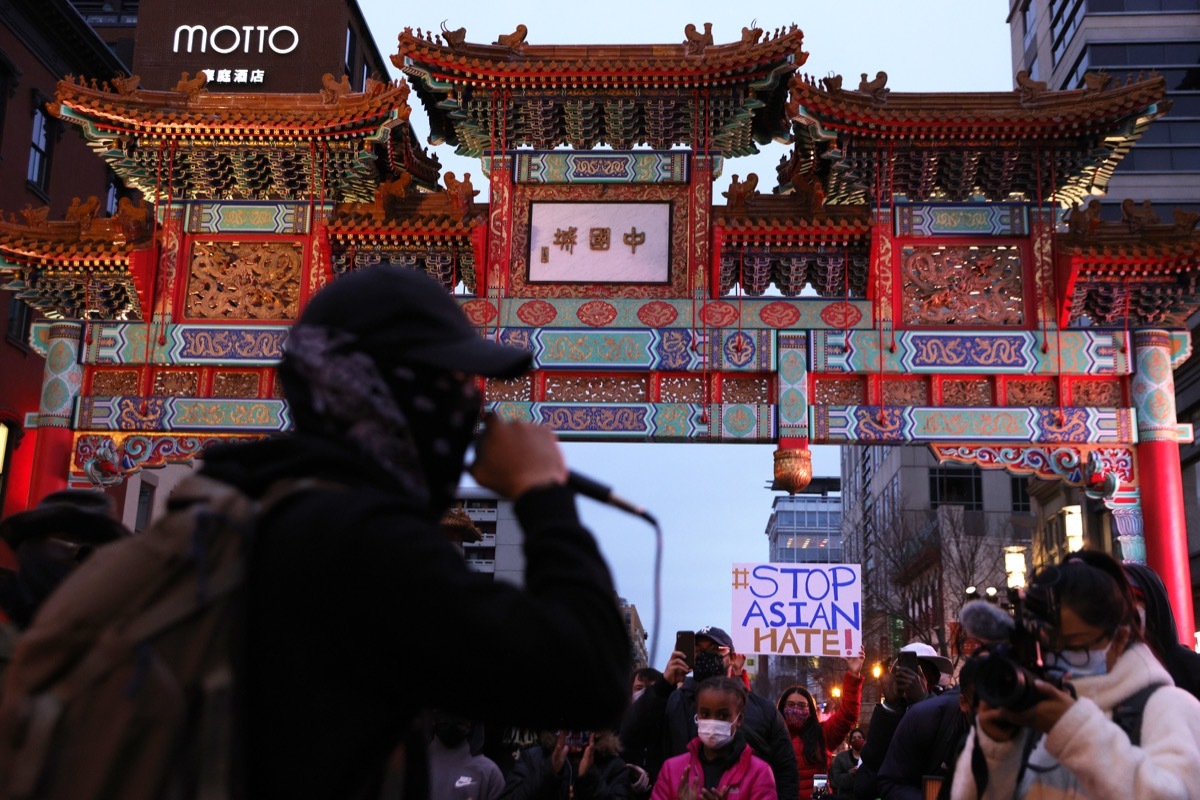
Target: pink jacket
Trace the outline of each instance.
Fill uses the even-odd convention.
[[[745,746],[738,761],[721,776],[717,787],[718,791],[727,789],[726,800],[778,800],[774,776],[768,764],[753,754],[750,746]],[[678,800],[678,789],[686,769],[688,776],[688,781],[696,790],[697,797],[703,784],[703,768],[699,755],[702,744],[700,738],[694,738],[687,747],[687,752],[669,759],[663,764],[649,800]]]

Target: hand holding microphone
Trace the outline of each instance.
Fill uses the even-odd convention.
[[[474,463],[470,467],[470,471],[477,484],[504,497],[514,499],[533,488],[566,484],[568,480],[568,470],[554,431],[543,426],[520,421],[506,421],[490,414],[484,417],[484,430],[476,442]]]

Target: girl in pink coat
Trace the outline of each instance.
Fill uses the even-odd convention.
[[[687,752],[666,761],[660,771],[650,800],[778,800],[773,773],[767,763],[756,756],[738,733],[747,697],[744,685],[739,681],[724,677],[713,677],[702,682],[697,693],[697,712],[696,719],[699,735],[688,744]]]

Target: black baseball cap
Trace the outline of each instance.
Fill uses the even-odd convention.
[[[697,638],[706,638],[723,647],[727,647],[733,650],[733,641],[730,635],[722,629],[712,626],[708,626],[700,629],[694,633]]]
[[[443,285],[417,269],[378,264],[340,277],[313,297],[300,316],[298,323],[326,327],[351,333],[357,338],[352,347],[365,352],[381,364],[420,366],[498,378],[510,378],[522,374],[531,366],[532,355],[529,351],[500,344],[481,337]]]

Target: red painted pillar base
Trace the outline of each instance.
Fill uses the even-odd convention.
[[[1187,533],[1183,497],[1179,445],[1172,441],[1147,441],[1137,444],[1147,565],[1158,573],[1164,582],[1176,622],[1181,644],[1194,649],[1195,620],[1193,607]]]
[[[29,506],[33,506],[48,494],[67,488],[67,483],[73,452],[73,433],[71,429],[58,427],[46,427],[38,429],[29,494]]]

